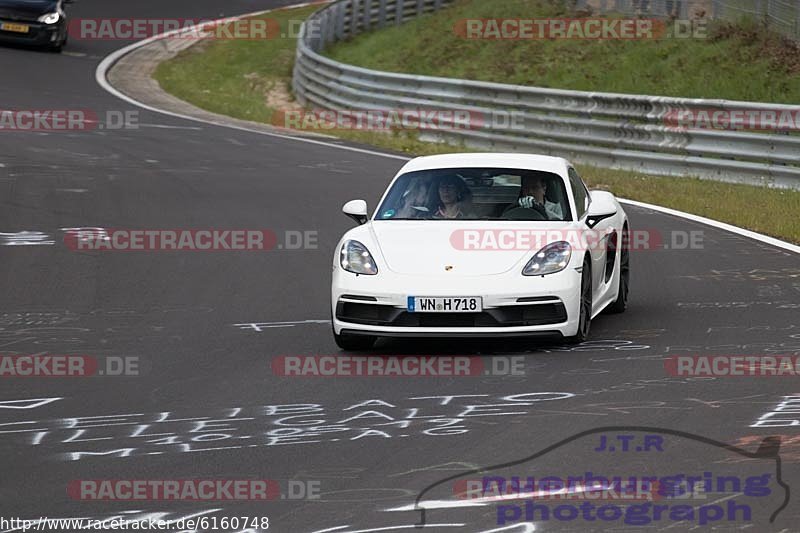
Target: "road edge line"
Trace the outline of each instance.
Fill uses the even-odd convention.
[[[715,228],[749,238],[791,252],[800,254],[800,246],[766,235],[712,219],[670,208],[623,198],[618,198],[619,201],[636,207],[644,208],[711,226]]]

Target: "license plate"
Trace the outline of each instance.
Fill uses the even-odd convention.
[[[423,312],[458,313],[462,312],[467,313],[482,312],[482,297],[419,297],[409,296],[407,302],[407,308],[408,312]]]
[[[24,24],[6,23],[2,23],[0,26],[0,30],[21,33],[29,33],[29,26]]]

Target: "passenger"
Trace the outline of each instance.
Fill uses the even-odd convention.
[[[398,211],[396,218],[417,218],[422,217],[430,211],[427,206],[427,202],[429,190],[430,180],[418,178],[414,180],[413,184],[409,188],[404,194],[401,200],[402,206]]]
[[[438,183],[438,203],[433,214],[433,218],[446,219],[467,218],[472,216],[470,207],[472,195],[466,183],[459,177],[451,174],[440,179]]]

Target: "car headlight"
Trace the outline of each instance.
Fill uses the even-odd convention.
[[[340,263],[343,269],[350,272],[358,274],[373,275],[377,274],[377,267],[374,260],[366,247],[360,242],[353,240],[348,240],[342,245],[341,252]]]
[[[544,275],[558,272],[566,268],[570,261],[572,250],[571,246],[568,242],[560,241],[548,245],[544,247],[535,254],[523,269],[522,274],[527,276]]]
[[[49,13],[42,16],[38,18],[38,21],[47,24],[54,24],[59,21],[61,15],[57,12],[52,12],[54,13]]]

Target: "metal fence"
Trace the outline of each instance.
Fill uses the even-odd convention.
[[[327,44],[367,30],[397,24],[447,5],[449,0],[339,0],[317,11],[305,23],[298,43],[292,87],[300,104],[316,109],[391,111],[401,109],[430,110],[460,110],[487,118],[481,124],[468,127],[423,131],[422,140],[440,140],[479,149],[530,152],[556,155],[594,165],[668,175],[694,175],[710,179],[770,184],[774,186],[800,188],[800,137],[776,132],[766,133],[731,130],[679,128],[670,124],[669,119],[680,112],[697,113],[712,111],[725,113],[764,112],[798,112],[798,106],[561,90],[375,71],[337,62],[320,54]],[[510,114],[516,118],[514,124],[492,118]]]
[[[771,29],[793,39],[800,41],[800,0],[572,0],[576,8],[602,14],[615,13],[631,16],[677,17],[683,19],[704,18],[738,21],[744,18],[763,23]]]

